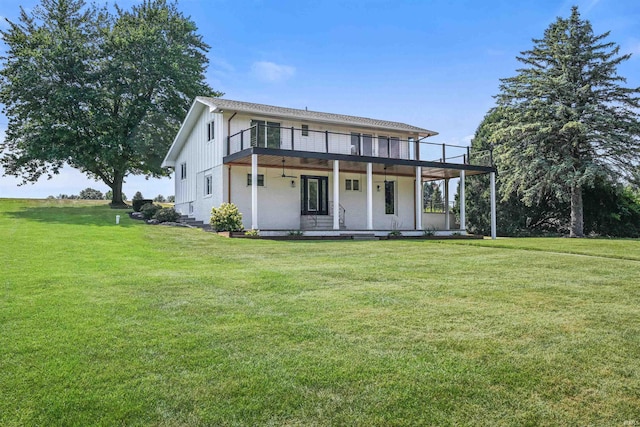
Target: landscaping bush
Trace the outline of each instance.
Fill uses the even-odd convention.
[[[213,229],[217,231],[242,231],[244,227],[242,223],[242,215],[238,210],[237,206],[232,203],[224,203],[218,208],[212,208],[210,223]]]
[[[132,205],[134,212],[140,212],[142,207],[145,205],[149,204],[153,204],[153,200],[149,199],[135,199],[133,200],[132,201]]]
[[[176,212],[174,208],[161,208],[154,214],[153,218],[157,220],[161,223],[166,222],[176,222],[180,217],[180,213]]]
[[[148,204],[144,204],[140,209],[140,213],[141,212],[145,220],[149,220],[153,218],[154,218],[155,215],[162,207],[158,205],[154,205],[153,203],[146,203]]]

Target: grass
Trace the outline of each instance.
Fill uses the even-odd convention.
[[[143,225],[124,216],[116,227],[115,215],[123,212],[77,201],[39,201],[0,199],[0,234],[5,242],[0,251],[0,425],[181,425],[490,425],[640,425],[640,242],[632,240],[502,239],[495,241],[400,241],[352,242],[227,239],[197,230]]]

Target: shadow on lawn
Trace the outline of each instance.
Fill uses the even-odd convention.
[[[49,206],[47,207],[26,207],[16,211],[5,212],[4,215],[14,218],[47,223],[101,226],[128,227],[134,226],[135,222],[128,217],[128,210],[109,209],[103,206],[71,207],[59,207]],[[120,215],[120,223],[116,225],[116,215]]]

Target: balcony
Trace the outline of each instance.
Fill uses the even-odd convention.
[[[297,128],[263,125],[255,125],[228,137],[227,144],[227,155],[231,155],[252,147],[256,147],[303,152],[348,155],[353,156],[425,161],[454,164],[470,164],[471,156],[470,147],[457,145],[432,143],[411,138],[405,140],[395,137],[382,137],[359,133],[344,133]],[[477,165],[488,165],[483,156],[474,156]]]
[[[259,154],[260,166],[271,167],[283,167],[286,159],[286,167],[293,168],[323,169],[332,170],[331,160],[341,160],[341,171],[359,173],[363,173],[367,163],[373,163],[373,174],[389,174],[399,176],[415,176],[415,166],[421,166],[423,179],[446,179],[458,177],[463,169],[468,175],[483,174],[495,170],[491,167],[489,152],[472,152],[470,147],[458,145],[431,143],[420,139],[376,136],[364,133],[345,133],[313,130],[305,128],[286,127],[258,124],[234,134],[228,137],[224,163],[251,166],[250,154]]]

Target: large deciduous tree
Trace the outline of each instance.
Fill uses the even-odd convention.
[[[193,98],[199,95],[221,95],[212,90],[205,81],[208,47],[197,33],[196,25],[165,0],[146,0],[126,11],[117,7],[114,12],[85,5],[84,0],[43,0],[30,14],[22,8],[19,22],[9,22],[9,28],[0,32],[7,49],[0,71],[0,99],[9,121],[1,161],[7,174],[22,176],[25,182],[35,181],[43,175],[53,176],[66,163],[107,184],[112,190],[112,205],[122,205],[122,182],[129,173],[158,178],[168,173],[159,166]]]
[[[581,19],[578,9],[574,7],[568,19],[559,18],[546,30],[542,39],[535,39],[533,48],[524,52],[517,59],[524,64],[515,77],[502,79],[497,100],[501,110],[501,119],[491,130],[496,143],[496,154],[501,156],[505,172],[501,178],[502,195],[516,194],[529,206],[552,194],[570,203],[570,236],[583,237],[583,190],[592,187],[597,180],[623,176],[633,173],[640,155],[639,88],[622,87],[626,80],[617,74],[617,65],[629,59],[630,55],[619,55],[619,46],[606,40],[610,32],[595,36],[589,21]]]

